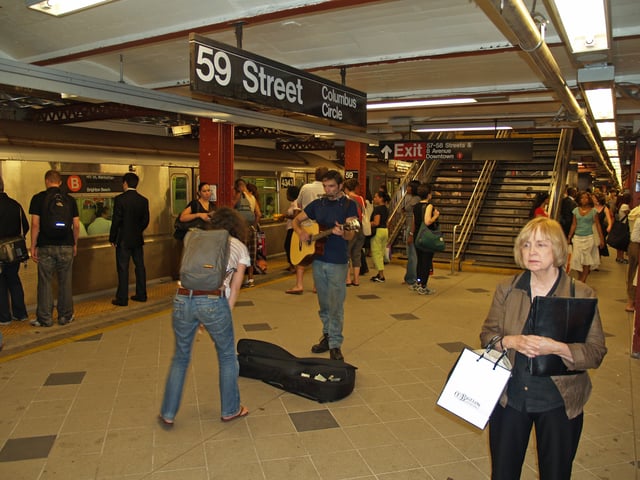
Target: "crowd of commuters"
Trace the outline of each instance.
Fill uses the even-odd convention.
[[[515,261],[525,272],[498,285],[493,302],[480,336],[483,346],[498,335],[513,367],[513,375],[489,422],[492,478],[519,478],[531,430],[535,424],[541,476],[569,478],[582,427],[582,411],[590,385],[587,369],[597,368],[606,352],[600,319],[597,312],[585,342],[569,344],[539,336],[522,334],[529,306],[536,296],[594,297],[596,293],[585,283],[591,271],[598,269],[607,235],[615,221],[628,221],[631,241],[628,250],[617,251],[617,263],[628,263],[627,286],[628,296],[627,311],[634,311],[640,237],[640,206],[630,210],[631,196],[568,189],[559,207],[559,222],[548,218],[549,194],[540,192],[533,202],[529,221],[519,234],[514,246]],[[366,265],[365,240],[370,240],[370,253],[375,273],[371,281],[385,283],[384,266],[389,233],[388,229],[390,197],[384,187],[374,193],[371,211],[356,179],[344,181],[339,171],[317,168],[314,181],[301,187],[288,187],[286,254],[290,270],[296,270],[296,284],[287,294],[303,294],[303,265],[293,265],[289,254],[294,233],[303,242],[314,241],[307,227],[313,222],[328,233],[323,251],[312,259],[313,282],[319,308],[321,338],[310,350],[317,354],[328,352],[332,360],[343,361],[345,287],[359,285],[361,266]],[[199,228],[226,229],[230,234],[230,253],[223,286],[216,295],[180,288],[175,296],[172,319],[175,347],[158,420],[162,428],[171,429],[178,412],[195,333],[200,326],[214,341],[218,358],[221,421],[229,421],[249,414],[240,401],[232,312],[242,286],[253,283],[252,266],[256,258],[256,234],[261,216],[256,186],[239,179],[235,183],[234,208],[216,207],[210,183],[201,182],[196,196],[179,215],[180,222],[200,221]],[[29,209],[31,227],[20,205],[7,196],[0,177],[0,238],[31,233],[31,256],[38,265],[37,308],[33,326],[46,327],[53,325],[53,277],[58,283],[57,320],[63,326],[74,320],[70,275],[80,230],[77,203],[61,189],[61,174],[53,169],[45,174],[45,190],[33,196]],[[138,176],[131,172],[123,175],[123,193],[114,198],[112,218],[107,205],[100,208],[93,223],[116,249],[117,289],[113,305],[126,306],[129,299],[142,302],[147,300],[143,247],[144,231],[150,222],[148,200],[137,192]],[[421,228],[439,230],[440,211],[432,202],[431,186],[411,181],[403,201],[407,263],[403,281],[419,294],[429,295],[435,292],[429,285],[434,253],[416,247],[414,241]],[[0,325],[28,319],[18,268],[1,268],[0,281]],[[549,354],[558,355],[575,375],[556,377],[534,377],[526,370],[527,358]],[[51,230],[51,205],[62,205],[61,231]],[[136,283],[134,296],[129,297],[128,272],[131,258],[135,264]],[[364,224],[372,226],[369,236],[364,234]],[[578,281],[572,281],[569,271],[577,272]]]

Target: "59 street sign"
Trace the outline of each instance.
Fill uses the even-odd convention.
[[[250,102],[314,116],[359,127],[366,127],[366,94],[280,63],[212,40],[195,34],[190,34],[190,54],[191,60],[190,71],[191,89],[196,92]]]

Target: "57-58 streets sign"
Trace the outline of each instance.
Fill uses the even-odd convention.
[[[191,70],[191,89],[197,92],[245,101],[310,115],[360,127],[366,127],[366,94],[265,58],[191,33],[190,38]]]

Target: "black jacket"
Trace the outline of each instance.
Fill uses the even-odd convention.
[[[114,198],[112,222],[109,238],[110,243],[127,248],[134,248],[144,245],[143,232],[147,227],[149,223],[149,206],[148,199],[140,194],[134,189],[130,189]]]
[[[0,192],[0,238],[6,238],[20,236],[25,236],[29,230],[29,223],[22,207],[16,200],[12,199],[4,192]]]

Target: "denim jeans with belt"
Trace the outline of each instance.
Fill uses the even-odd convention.
[[[164,397],[161,409],[161,415],[168,420],[173,420],[179,408],[187,369],[190,362],[192,346],[199,324],[203,324],[215,344],[219,367],[219,386],[221,402],[221,416],[226,417],[236,414],[240,408],[240,395],[238,385],[239,366],[236,355],[234,333],[231,312],[226,298],[210,295],[185,295],[177,294],[174,299],[173,316],[173,326],[175,337],[175,350],[166,383]]]
[[[315,260],[313,263],[313,276],[320,308],[319,315],[323,325],[323,334],[327,334],[329,338],[329,348],[341,348],[344,338],[342,334],[344,319],[344,303],[346,295],[346,285],[345,281],[348,268],[348,264],[336,264]]]
[[[38,275],[37,298],[37,308],[36,313],[38,322],[48,325],[53,324],[53,275],[57,275],[58,287],[58,297],[57,302],[58,322],[68,320],[72,318],[74,311],[72,292],[72,282],[73,246],[62,245],[58,246],[38,246]]]

